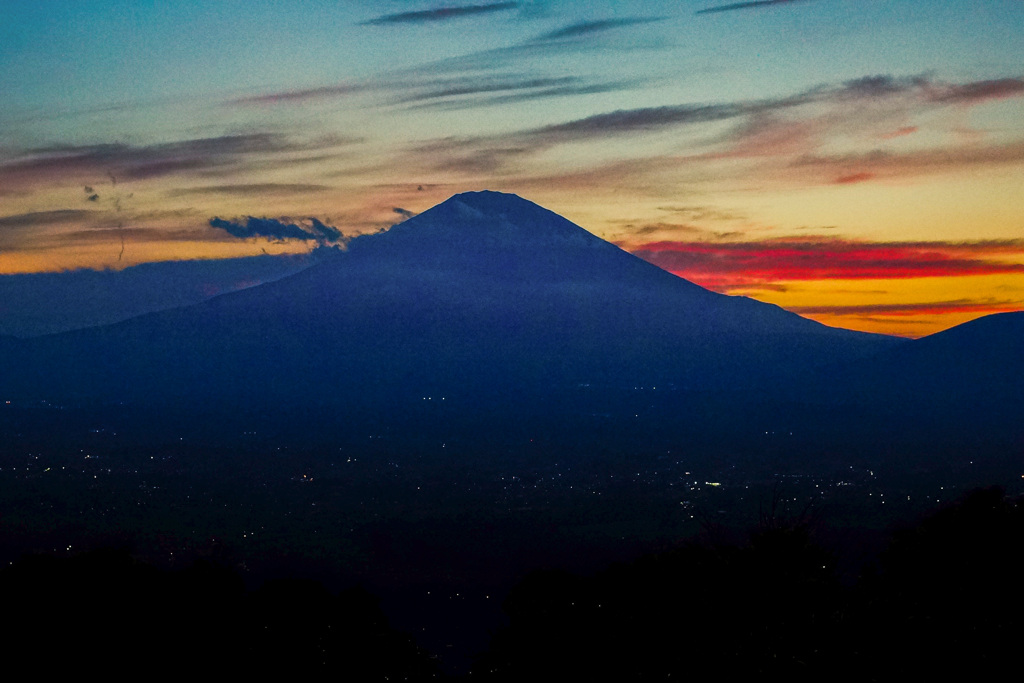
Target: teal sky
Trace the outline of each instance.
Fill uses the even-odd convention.
[[[439,73],[578,73],[631,88],[627,101],[649,104],[674,102],[683,93],[712,101],[782,94],[873,74],[902,75],[933,73],[954,81],[1001,77],[1021,70],[1024,3],[1014,0],[967,3],[902,0],[801,0],[706,14],[696,12],[729,4],[712,0],[625,2],[532,2],[461,5],[491,10],[416,21],[415,13],[441,9],[445,3],[415,2],[260,1],[177,2],[50,0],[42,3],[0,2],[5,19],[0,26],[0,88],[4,120],[47,113],[71,114],[116,105],[137,107],[187,99],[213,106],[225,98],[402,76],[405,69],[427,69],[402,80],[409,83]],[[601,105],[553,103],[551,118],[557,121],[559,109],[598,113]],[[561,39],[542,39],[565,30]]]
[[[341,1],[0,1],[0,273],[258,253],[269,244],[232,241],[209,226],[213,216],[317,217],[349,234],[379,229],[463,190],[488,188],[517,192],[638,253],[697,248],[706,242],[810,239],[827,259],[831,242],[883,244],[929,242],[949,260],[952,246],[978,243],[978,260],[1023,264],[1024,200],[1011,198],[1024,174],[1024,9],[1023,1],[813,0],[631,2]],[[887,280],[916,280],[861,288],[889,296],[844,303],[826,299],[826,285],[782,268],[779,274],[704,280],[705,286],[749,294],[798,309],[937,304],[967,316],[956,301],[971,301],[973,314],[1023,305],[1013,267],[996,283],[948,280],[930,290],[897,259]],[[698,272],[675,260],[674,271],[699,281]],[[983,250],[1008,239],[997,256]],[[271,250],[305,248],[277,241]],[[861,328],[880,322],[865,312]],[[119,250],[128,228],[130,250]],[[988,264],[977,275],[998,276]]]

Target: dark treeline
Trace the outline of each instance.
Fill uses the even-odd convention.
[[[202,560],[184,571],[168,572],[134,560],[126,550],[96,550],[71,558],[28,556],[0,572],[0,602],[3,606],[6,635],[0,648],[9,662],[24,662],[35,675],[96,673],[144,678],[208,674],[231,680],[240,675],[280,676],[282,680],[305,680],[329,673],[347,674],[349,681],[428,680],[438,675],[437,663],[407,637],[391,629],[374,596],[357,588],[333,595],[321,584],[310,580],[270,580],[257,590],[247,591],[238,572]]]
[[[1021,500],[1007,500],[1000,488],[977,491],[912,528],[896,532],[889,546],[851,587],[838,578],[836,558],[814,543],[809,529],[801,524],[767,523],[743,545],[694,544],[584,578],[556,572],[534,574],[511,593],[505,605],[511,623],[498,633],[477,667],[484,678],[503,681],[534,681],[546,672],[557,680],[671,680],[686,676],[735,678],[768,675],[770,680],[924,680],[930,673],[943,677],[995,674],[1015,660],[1024,624],[1024,593],[1019,589],[1024,557],[1024,507]]]
[[[808,525],[769,518],[741,544],[699,541],[584,576],[557,570],[529,574],[505,599],[506,624],[495,632],[488,650],[478,657],[469,678],[502,681],[571,680],[674,680],[678,678],[764,675],[803,680],[895,680],[994,674],[1014,663],[1024,624],[1024,591],[1019,590],[1024,562],[1024,498],[1007,498],[1001,488],[977,490],[915,525],[895,532],[886,550],[854,580],[843,580],[836,557],[817,544]],[[3,650],[39,670],[131,672],[194,671],[344,675],[346,680],[428,680],[444,676],[437,660],[390,627],[372,595],[359,589],[333,594],[316,582],[279,580],[248,591],[237,573],[203,561],[185,571],[164,572],[136,561],[123,551],[97,551],[72,558],[26,557],[0,572],[0,594],[8,633]]]

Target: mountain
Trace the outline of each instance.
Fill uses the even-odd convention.
[[[914,417],[929,417],[946,429],[961,425],[968,431],[1000,425],[1011,426],[1024,438],[1024,342],[1024,311],[989,315],[885,351],[872,357],[831,369],[816,378],[817,386],[807,393],[844,405],[870,409],[907,419]]]
[[[868,356],[900,344],[902,340],[830,328],[765,303],[713,293],[628,254],[557,215],[515,195],[479,192],[459,194],[383,233],[353,238],[346,251],[288,277],[185,307],[144,315],[116,324],[19,341],[6,340],[0,375],[0,393],[21,397],[186,405],[208,412],[245,410],[254,405],[265,411],[352,411],[381,414],[428,398],[441,397],[481,411],[530,410],[583,385],[613,391],[642,386],[689,391],[734,391],[768,382],[783,382],[813,367]]]

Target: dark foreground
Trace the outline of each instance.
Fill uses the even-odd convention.
[[[1018,585],[1024,563],[1024,499],[993,488],[976,490],[917,523],[892,533],[882,550],[851,574],[828,546],[826,530],[805,518],[774,514],[780,509],[764,508],[759,526],[745,538],[729,540],[709,526],[701,536],[672,549],[585,573],[553,569],[530,572],[503,597],[504,620],[464,624],[464,632],[483,631],[490,636],[485,648],[473,657],[469,678],[506,681],[561,680],[671,680],[684,677],[767,675],[803,680],[895,680],[906,677],[991,675],[1014,663],[1024,620],[1024,597]],[[249,588],[241,572],[214,560],[197,560],[182,570],[161,569],[136,559],[126,550],[103,548],[67,557],[28,555],[0,570],[0,594],[7,626],[3,652],[43,673],[105,672],[116,676],[161,673],[329,675],[355,680],[434,680],[453,675],[443,652],[432,652],[388,621],[377,597],[364,589],[331,590],[309,579],[274,579]],[[445,594],[434,606],[443,612],[454,596]]]

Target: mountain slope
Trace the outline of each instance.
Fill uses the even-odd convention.
[[[836,393],[837,386],[843,388],[838,394],[846,402],[890,407],[916,405],[929,410],[946,409],[960,413],[1001,412],[1012,405],[1014,411],[1024,408],[1024,311],[989,315],[884,352],[872,358],[850,364],[829,374],[830,391]]]

